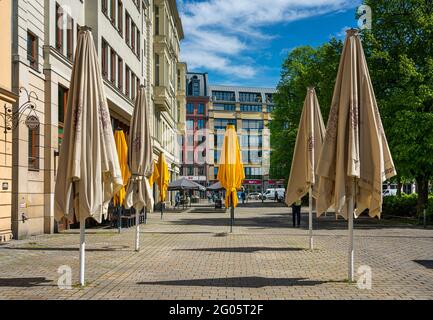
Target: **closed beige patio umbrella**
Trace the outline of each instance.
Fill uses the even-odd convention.
[[[150,120],[147,109],[145,88],[142,85],[137,96],[133,113],[131,120],[131,125],[129,138],[128,161],[127,161],[132,175],[129,181],[126,192],[126,208],[134,207],[136,211],[136,227],[135,250],[139,252],[139,215],[142,209],[152,211],[154,202],[150,185],[147,178],[151,176],[153,172],[152,149],[153,151],[150,127]]]
[[[318,216],[332,206],[338,214],[349,220],[349,254],[348,265],[349,281],[353,281],[354,265],[353,236],[353,219],[361,214],[367,208],[371,217],[380,217],[382,202],[382,185],[384,181],[396,175],[395,169],[383,128],[370,77],[363,49],[357,30],[351,28],[347,33],[339,68],[324,142],[318,164],[317,174],[320,178],[317,202],[317,212]]]
[[[100,222],[107,213],[108,205],[113,196],[122,188],[123,182],[107,103],[97,55],[90,28],[82,27],[80,29],[70,85],[70,93],[68,98],[63,141],[61,145],[55,190],[55,214],[57,221],[64,217],[72,222],[74,215],[80,222],[80,284],[84,286],[85,254],[85,220],[90,217]]]
[[[300,199],[308,192],[309,194],[309,246],[312,251],[313,247],[312,210],[313,202],[313,195],[315,199],[317,195],[317,188],[315,171],[317,166],[317,161],[322,147],[325,134],[325,128],[318,101],[314,87],[308,87],[300,120],[290,174],[285,201],[288,206]]]

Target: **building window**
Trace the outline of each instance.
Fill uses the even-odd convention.
[[[198,167],[198,175],[201,176],[205,176],[205,168],[203,167]]]
[[[136,44],[137,48],[136,49],[136,54],[138,58],[140,55],[141,46],[140,48],[141,38],[141,34],[139,29],[137,27],[137,35]]]
[[[197,129],[199,130],[204,128],[205,127],[205,123],[204,119],[198,119],[197,122]]]
[[[119,32],[119,33],[123,38],[123,5],[122,0],[118,0],[117,11],[117,28]]]
[[[214,167],[214,172],[215,180],[217,178],[218,174],[218,167]]]
[[[194,104],[192,103],[188,103],[187,106],[187,114],[194,114]]]
[[[118,84],[118,88],[121,92],[123,89],[123,61],[119,56],[118,59],[118,81],[117,86]]]
[[[110,0],[110,20],[115,27],[116,24],[116,0]]]
[[[136,78],[135,74],[131,72],[131,100],[134,100],[135,99],[136,91]]]
[[[189,118],[186,122],[186,128],[189,130],[194,130],[194,120],[190,119]]]
[[[125,17],[126,15],[125,22],[125,40],[127,45],[130,46],[130,27],[131,19],[129,13],[126,11]]]
[[[29,31],[27,33],[27,59],[31,68],[35,69],[38,69],[38,39],[34,34]]]
[[[267,112],[272,113],[275,109],[275,105],[271,104],[273,105],[268,105],[267,108]]]
[[[72,61],[73,60],[74,40],[73,29],[74,31],[74,21],[72,17],[68,16],[67,17],[67,26],[68,24],[67,33],[67,58]]]
[[[159,28],[160,21],[159,16],[159,7],[157,6],[155,6],[155,31],[154,33],[155,35],[159,35],[160,31],[159,30],[160,26]]]
[[[193,79],[192,82],[192,96],[200,96],[200,81],[197,79]]]
[[[212,91],[212,94],[213,100],[220,101],[235,101],[235,94],[234,92],[224,91]]]
[[[214,150],[214,161],[215,163],[219,163],[221,151],[219,150]]]
[[[160,66],[159,55],[157,54],[155,54],[155,86],[159,86],[160,84]]]
[[[197,113],[200,114],[204,114],[204,104],[200,103],[198,105]]]
[[[239,94],[239,98],[240,102],[256,102],[261,103],[262,101],[261,95],[260,93],[256,93],[240,92]]]
[[[105,78],[109,77],[108,76],[108,43],[104,40],[106,39],[102,39],[101,47],[101,51],[102,69],[102,76]]]
[[[102,4],[102,11],[106,16],[108,13],[108,0],[101,0]]]
[[[38,127],[34,129],[29,129],[28,134],[29,132],[28,141],[28,169],[32,171],[39,171],[39,127]]]
[[[271,104],[273,104],[274,100],[273,102],[273,94],[270,93],[266,93],[265,95],[266,103]]]
[[[126,66],[125,81],[125,95],[128,97],[130,97],[130,70],[128,66]]]
[[[242,120],[242,129],[245,130],[261,130],[265,127],[264,126],[263,120]]]
[[[59,148],[61,144],[63,139],[65,115],[66,115],[67,100],[68,98],[69,90],[59,85],[58,88],[58,138]]]
[[[215,119],[214,122],[214,128],[217,130],[225,130],[228,124],[233,125],[236,127],[236,119]]]
[[[55,23],[56,33],[56,49],[63,53],[63,11],[62,9],[58,3],[56,3],[56,19]]]
[[[131,34],[131,45],[130,45],[132,49],[134,52],[135,54],[136,42],[136,27],[134,23],[132,21]]]
[[[116,78],[116,69],[117,55],[115,51],[111,48],[111,55],[110,59],[111,65],[110,75],[110,79],[113,84],[115,84]]]
[[[241,112],[262,112],[262,106],[260,105],[241,105],[240,108]]]
[[[224,138],[224,134],[215,134],[214,137],[214,148],[217,149],[221,148],[223,144]]]
[[[262,168],[258,167],[260,168],[249,167],[245,167],[244,169],[246,178],[249,179],[261,179],[262,175]]]
[[[136,94],[138,95],[140,91],[140,85],[141,85],[139,77],[136,77]]]
[[[233,104],[213,104],[213,109],[217,111],[235,111],[235,105]]]

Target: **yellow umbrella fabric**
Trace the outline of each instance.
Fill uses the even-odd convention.
[[[242,163],[240,147],[238,139],[234,125],[228,125],[225,134],[219,162],[219,168],[217,178],[221,184],[226,190],[226,194],[225,203],[226,207],[229,207],[231,197],[233,200],[233,206],[236,207],[238,203],[237,190],[241,187],[242,183],[245,178],[244,168]]]
[[[123,185],[121,189],[114,195],[113,202],[114,206],[118,205],[123,206],[124,204],[126,192],[125,186],[126,186],[131,175],[127,164],[128,148],[123,130],[116,130],[114,134],[115,143],[121,171],[123,181]]]
[[[153,161],[153,172],[152,174],[148,179],[150,187],[152,188],[154,183],[158,180],[159,176],[159,172],[158,167],[156,161]]]
[[[165,158],[164,153],[161,152],[159,156],[157,166],[157,170],[159,174],[159,177],[153,181],[156,181],[160,192],[160,202],[164,202],[166,198],[169,181],[170,178],[167,164]]]

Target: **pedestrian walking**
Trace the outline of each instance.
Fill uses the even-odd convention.
[[[176,209],[179,205],[180,206],[181,199],[180,194],[181,193],[177,192],[175,198],[175,207]]]
[[[302,203],[300,198],[299,200],[298,200],[292,204],[292,209],[293,225],[294,229],[296,227],[300,227],[301,215],[301,207]]]

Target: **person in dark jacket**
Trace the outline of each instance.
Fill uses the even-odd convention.
[[[292,207],[293,226],[294,228],[296,227],[300,227],[301,215],[301,207],[302,203],[300,199],[299,200],[293,203],[291,207]]]

